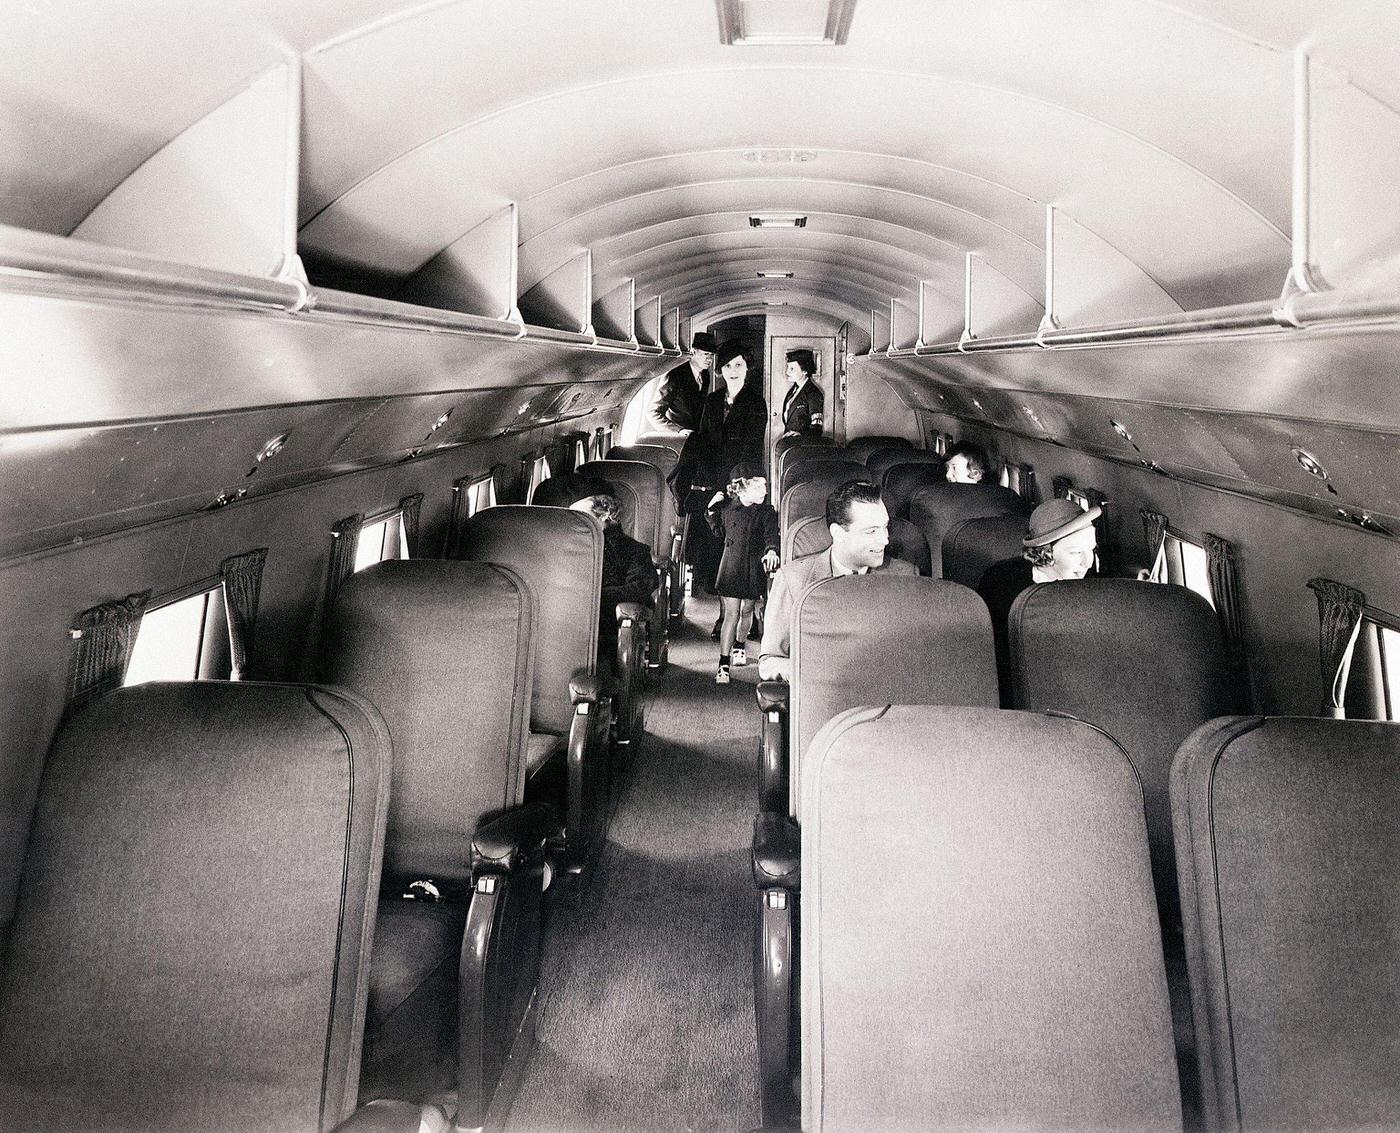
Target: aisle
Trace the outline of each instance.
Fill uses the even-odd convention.
[[[591,888],[577,909],[557,908],[541,980],[542,1007],[535,1050],[506,1128],[512,1133],[578,1133],[582,1131],[749,1130],[758,1126],[752,993],[753,891],[749,859],[759,721],[753,693],[756,663],[739,670],[728,688],[713,684],[717,647],[708,637],[718,606],[713,599],[690,602],[687,624],[672,642],[670,667],[650,687],[646,731]]]

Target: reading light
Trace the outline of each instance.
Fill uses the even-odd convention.
[[[806,215],[791,213],[752,214],[749,218],[750,226],[756,228],[776,228],[780,227],[799,228],[805,228],[807,221]]]
[[[740,46],[838,46],[847,42],[855,0],[783,0],[779,3],[769,0],[716,0],[721,44]]]

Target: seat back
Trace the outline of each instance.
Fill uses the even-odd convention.
[[[623,446],[613,446],[606,454],[607,460],[637,460],[651,464],[661,472],[664,481],[671,474],[678,462],[678,453],[675,448],[653,443],[639,444]]]
[[[1400,1124],[1400,969],[1395,961],[1400,935],[1400,890],[1394,878],[1400,854],[1400,726],[1390,723],[1303,718],[1234,717],[1205,724],[1184,742],[1171,771],[1171,797],[1206,1129],[1223,1130],[1393,1128]]]
[[[633,495],[633,519],[630,525],[618,517],[626,533],[651,548],[654,560],[660,561],[668,557],[670,552],[670,527],[668,514],[673,508],[662,472],[652,463],[636,460],[610,459],[585,463],[579,470],[582,474],[604,478],[616,487],[626,485]]]
[[[1155,881],[1164,916],[1174,922],[1177,903],[1168,783],[1171,763],[1178,747],[1197,726],[1212,718],[1241,710],[1242,694],[1228,661],[1215,613],[1205,600],[1187,588],[1123,579],[1083,579],[1032,587],[1017,598],[1007,619],[1012,703],[1017,708],[1064,711],[1105,729],[1123,745],[1142,778]]]
[[[943,577],[976,589],[988,569],[995,564],[1021,555],[1027,528],[1026,517],[1012,513],[1004,515],[981,517],[959,521],[945,534],[942,549]]]
[[[879,449],[900,448],[914,450],[914,444],[906,438],[892,436],[868,435],[849,439],[845,446],[850,458],[864,462],[871,453]]]
[[[910,456],[917,456],[921,459],[902,460],[880,470],[867,467],[873,476],[877,476],[890,514],[906,517],[910,500],[916,491],[928,485],[945,482],[945,462],[934,454],[915,453],[911,451]]]
[[[783,534],[783,562],[822,551],[831,545],[831,536],[824,514],[799,517],[790,521]],[[900,559],[914,565],[921,575],[928,576],[930,564],[928,548],[921,532],[908,521],[891,518],[889,525],[889,543],[886,556]]]
[[[567,735],[573,713],[568,681],[577,674],[595,674],[604,534],[600,523],[590,514],[560,508],[503,505],[478,513],[465,523],[457,551],[457,558],[506,566],[522,578],[535,598],[533,629],[542,645],[536,650],[530,722],[531,732]]]
[[[854,462],[841,460],[789,467],[785,473],[786,481],[780,498],[779,509],[780,527],[784,529],[791,520],[806,515],[824,513],[826,500],[832,491],[851,480],[867,478],[864,466]]]
[[[777,466],[773,475],[773,484],[781,489],[782,485],[791,481],[792,470],[808,464],[832,461],[849,461],[850,459],[845,450],[833,445],[801,445],[789,449],[776,457]]]
[[[943,482],[925,486],[913,494],[909,504],[909,517],[923,532],[930,548],[933,577],[943,577],[942,550],[944,535],[964,519],[1001,515],[1029,516],[1031,506],[1013,491],[994,483],[963,484]]]
[[[793,449],[803,447],[836,447],[835,438],[828,434],[817,435],[800,434],[780,437],[773,445],[775,458],[780,460],[784,454]]]
[[[534,647],[531,631],[533,599],[521,578],[509,569],[485,563],[435,560],[389,560],[353,574],[340,590],[321,647],[321,674],[326,680],[352,689],[379,707],[395,740],[395,759],[384,876],[406,883],[419,878],[463,883],[471,877],[470,837],[482,816],[522,802]]]
[[[73,715],[56,736],[43,773],[0,990],[0,1124],[7,1130],[83,1129],[317,1131],[331,1129],[354,1108],[391,765],[388,730],[372,706],[347,691],[306,686],[211,681],[145,685],[116,690]]]
[[[815,1133],[848,1130],[983,1129],[1181,1129],[1182,1124],[1160,932],[1153,905],[1139,787],[1130,763],[1110,737],[1076,720],[983,709],[894,706],[851,710],[830,722],[809,751],[803,788],[801,990],[803,1129]]]
[[[793,606],[789,780],[793,815],[797,817],[803,754],[819,729],[836,714],[860,704],[950,704],[996,707],[999,701],[991,627],[985,605],[976,594],[954,584],[916,576],[878,572],[870,575],[829,578],[813,583],[798,596]]]
[[[907,444],[895,444],[874,449],[866,453],[864,461],[871,475],[878,482],[888,468],[901,463],[916,463],[941,464],[945,463],[944,458],[931,451],[915,448]]]

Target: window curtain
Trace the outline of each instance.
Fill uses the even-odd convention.
[[[220,576],[223,589],[226,618],[229,635],[231,662],[230,680],[238,681],[246,677],[254,637],[262,574],[268,551],[266,547],[224,559],[220,566]]]
[[[71,646],[67,712],[71,712],[111,690],[120,687],[125,677],[142,617],[152,591],[147,590],[98,605],[79,614],[69,631]]]
[[[1055,476],[1052,481],[1052,493],[1054,498],[1067,498],[1069,490],[1073,487],[1072,481],[1069,477],[1061,476]]]
[[[460,537],[471,512],[471,499],[470,486],[474,477],[468,475],[455,480],[452,485],[452,498],[451,511],[440,554],[441,558],[454,558],[458,553]]]
[[[493,482],[493,501],[498,503],[508,499],[508,466],[504,463],[498,463],[492,467],[490,474]]]
[[[1206,533],[1204,538],[1208,575],[1217,616],[1228,653],[1238,669],[1243,673],[1244,655],[1243,627],[1235,548],[1229,541],[1217,535]]]
[[[1027,464],[1020,466],[1020,493],[1022,498],[1033,505],[1038,503],[1038,489],[1034,467]]]
[[[1113,558],[1110,551],[1107,522],[1107,511],[1108,497],[1102,492],[1092,488],[1085,488],[1084,494],[1091,507],[1096,506],[1101,509],[1101,515],[1094,521],[1097,543],[1098,575],[1103,578],[1113,575]]]
[[[399,502],[402,530],[409,558],[421,558],[423,549],[420,544],[420,526],[421,508],[424,497],[421,492],[401,498]]]
[[[362,513],[357,513],[339,521],[332,530],[333,545],[329,563],[324,596],[324,614],[328,617],[339,591],[345,580],[352,573],[357,542],[364,518]]]
[[[1323,578],[1312,578],[1306,585],[1316,593],[1319,613],[1319,656],[1323,691],[1321,714],[1337,719],[1345,719],[1345,698],[1355,646],[1361,629],[1366,599],[1362,592],[1339,582]]]
[[[1148,581],[1164,583],[1168,581],[1166,561],[1166,539],[1169,522],[1168,517],[1164,514],[1144,508],[1139,510],[1143,525],[1146,544],[1152,563],[1148,575]]]

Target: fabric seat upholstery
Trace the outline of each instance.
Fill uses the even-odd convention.
[[[930,548],[933,577],[944,577],[942,552],[944,536],[963,519],[1005,515],[1029,516],[1031,506],[1013,491],[993,483],[964,484],[944,482],[925,486],[915,493],[909,502],[909,517],[923,532]]]
[[[616,486],[625,484],[635,496],[630,523],[624,522],[622,527],[626,533],[651,548],[654,561],[662,563],[670,556],[670,525],[667,519],[669,497],[662,474],[654,464],[637,460],[608,459],[588,462],[579,468],[579,474],[601,477]]]
[[[1159,931],[1153,903],[1139,787],[1131,764],[1107,735],[1075,720],[975,708],[897,707],[853,709],[831,721],[812,745],[803,785],[802,870],[802,1128],[807,1131],[969,1129],[1180,1129],[1181,1121]]]
[[[935,454],[911,451],[906,458],[883,469],[878,475],[886,505],[892,516],[907,517],[908,507],[913,495],[922,488],[931,484],[946,482],[945,461]]]
[[[851,461],[845,450],[833,444],[804,444],[788,449],[777,456],[777,467],[774,471],[772,487],[777,490],[779,498],[784,485],[790,482],[795,470],[810,464],[817,464],[832,461]]]
[[[867,453],[864,460],[870,475],[878,484],[888,469],[898,464],[909,463],[924,463],[941,466],[945,459],[932,451],[915,448],[907,444],[900,444],[878,448]]]
[[[1027,519],[1019,514],[1010,514],[972,518],[957,523],[945,533],[942,550],[943,577],[976,589],[988,569],[1000,561],[1020,557],[1027,528]]]
[[[786,479],[778,508],[781,531],[785,529],[794,518],[808,515],[824,514],[826,500],[830,493],[849,481],[868,479],[863,465],[848,461],[828,461],[819,463],[790,467],[785,473]]]
[[[1400,969],[1395,960],[1400,937],[1400,891],[1394,876],[1400,853],[1400,724],[1303,718],[1231,717],[1205,723],[1183,743],[1171,771],[1171,796],[1206,1130],[1238,1130],[1395,1128],[1400,1122]]]
[[[1067,712],[1105,729],[1123,745],[1142,779],[1155,882],[1164,918],[1171,924],[1178,918],[1168,779],[1175,751],[1194,729],[1211,718],[1239,711],[1244,705],[1243,694],[1229,664],[1214,612],[1205,600],[1187,588],[1124,579],[1083,579],[1033,586],[1015,600],[1008,621],[1013,707]]]
[[[0,988],[0,1126],[7,1130],[328,1130],[354,1109],[391,767],[389,734],[374,707],[345,690],[259,683],[191,682],[121,688],[76,713],[60,730],[45,766]]]
[[[883,435],[866,435],[850,439],[845,446],[852,459],[864,462],[869,455],[877,450],[902,447],[913,451],[914,445],[907,438]]]

